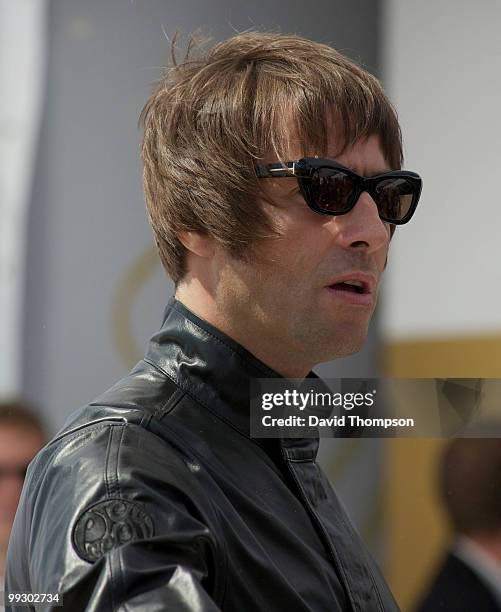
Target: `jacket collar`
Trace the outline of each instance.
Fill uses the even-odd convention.
[[[199,317],[178,300],[171,298],[166,307],[162,328],[151,338],[145,359],[163,371],[193,398],[246,436],[250,438],[250,404],[249,400],[250,380],[254,378],[283,378],[230,337]],[[310,460],[315,458],[318,448],[318,438],[280,440],[281,446],[285,448],[285,455]],[[309,372],[308,378],[319,378],[314,372]]]

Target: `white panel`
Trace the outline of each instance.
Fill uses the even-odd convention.
[[[452,0],[433,1],[387,0],[384,13],[383,44],[384,82],[401,118],[406,155],[406,167],[421,173],[424,183],[422,199],[415,217],[408,226],[399,229],[391,251],[383,297],[382,328],[384,334],[391,339],[409,337],[483,333],[501,329],[501,2],[490,0],[475,2]]]
[[[37,132],[40,119],[43,83],[45,74],[45,22],[46,2],[42,0],[0,0],[0,330],[0,395],[12,395],[20,392],[20,355],[22,328],[26,223],[28,200],[33,170]]]

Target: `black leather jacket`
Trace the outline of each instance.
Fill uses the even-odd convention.
[[[15,521],[8,554],[6,592],[62,593],[65,611],[183,611],[282,612],[355,610],[362,612],[398,610],[388,588],[316,461],[318,439],[260,440],[249,438],[249,378],[279,376],[247,351],[173,299],[169,303],[162,329],[153,337],[146,356],[129,375],[89,405],[75,413],[56,437],[40,452],[30,466]]]

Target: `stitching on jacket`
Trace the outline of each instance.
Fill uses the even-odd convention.
[[[152,418],[160,420],[175,408],[175,407],[184,396],[187,393],[176,385],[176,389],[164,403],[153,412]]]
[[[116,425],[111,425],[107,449],[106,453],[104,478],[106,487],[106,491],[107,497],[114,498],[121,497],[118,475],[118,458],[125,428],[122,424],[117,430]]]
[[[111,427],[108,436],[108,440],[105,459],[104,473],[103,476],[105,485],[106,493],[106,497],[109,498],[111,497],[108,475],[109,469],[108,471],[109,460],[111,452],[112,434],[112,429]]]
[[[113,435],[113,429],[111,426],[108,436],[108,441],[106,450],[104,470],[103,477],[105,485],[106,493],[106,497],[108,498],[112,497],[110,482],[109,471],[110,456],[111,454]]]
[[[149,424],[153,415],[151,413],[145,412],[144,412],[142,417],[140,421],[139,422],[139,426],[145,428],[143,429],[148,429]]]
[[[367,553],[366,556],[367,570],[377,598],[378,608],[380,612],[384,612],[384,606],[379,588],[374,576],[372,570],[371,564],[372,562]]]
[[[123,439],[125,434],[126,427],[121,427],[118,429],[114,428],[114,437],[118,437],[118,441],[117,446],[115,459],[114,472],[113,476],[115,481],[114,484],[116,488],[116,493],[118,497],[122,497],[118,472],[119,460],[120,453]]]
[[[125,426],[121,425],[117,429],[116,425],[112,425],[110,431],[105,466],[105,472],[106,492],[108,498],[122,498],[121,494],[118,470],[120,453],[123,439],[125,432]],[[124,598],[126,589],[122,559],[122,551],[118,549],[108,556],[108,564],[112,586],[112,611],[119,609],[118,602],[124,601],[123,609],[128,610]],[[118,592],[117,607],[113,601],[113,594],[116,588]]]
[[[47,447],[52,446],[64,438],[72,439],[73,435],[79,433],[83,430],[89,431],[96,423],[104,423],[108,424],[111,422],[117,423],[115,422],[119,421],[121,425],[127,424],[129,421],[124,417],[108,416],[110,417],[104,417],[83,423],[59,434],[48,442]],[[89,404],[89,406],[107,406],[116,407],[117,404],[104,404]]]

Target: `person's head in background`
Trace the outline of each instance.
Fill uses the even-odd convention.
[[[9,537],[20,496],[27,466],[46,441],[46,434],[41,420],[25,402],[18,400],[11,401],[0,401],[0,576],[2,575]]]
[[[501,564],[501,424],[492,425],[487,430],[490,436],[497,433],[498,437],[456,438],[450,441],[444,452],[441,465],[440,484],[442,498],[456,536],[468,538],[481,547],[487,553]]]

